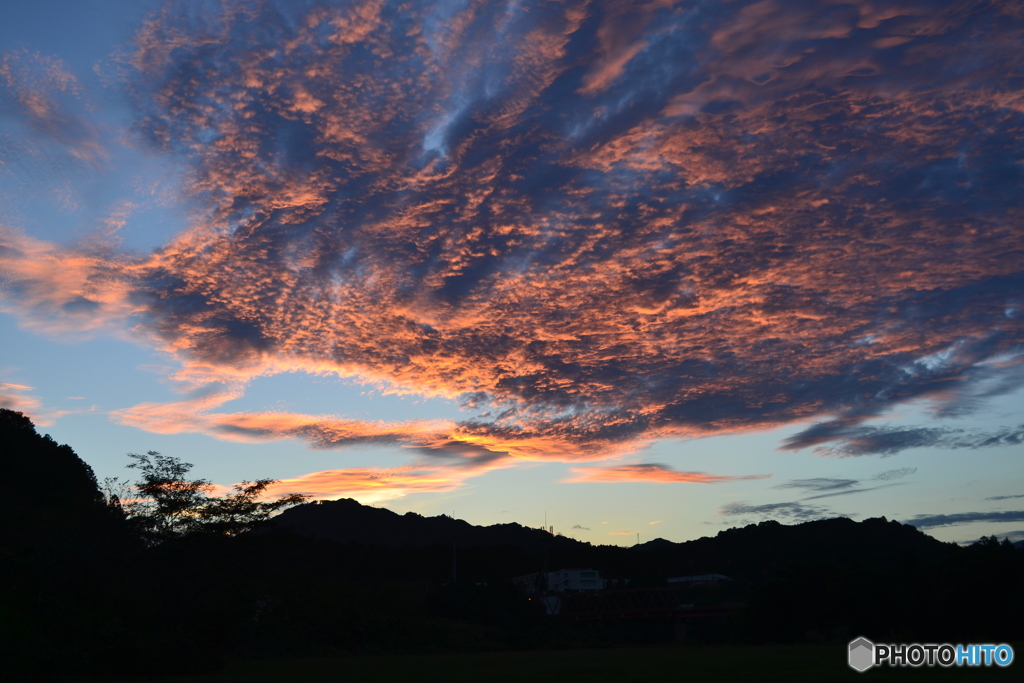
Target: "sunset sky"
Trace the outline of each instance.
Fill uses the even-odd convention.
[[[258,477],[279,478],[275,493],[296,491],[487,524],[519,521],[596,543],[691,539],[755,521],[887,516],[957,543],[991,534],[1024,540],[1024,3],[904,1],[394,2],[43,0],[4,4],[0,28],[0,406],[23,411],[105,477],[128,477],[126,453],[156,450],[196,464],[193,473],[223,486]]]

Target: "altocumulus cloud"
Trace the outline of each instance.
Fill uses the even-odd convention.
[[[791,3],[699,1],[659,5],[572,2],[404,3],[370,0],[344,3],[171,4],[144,24],[123,62],[123,83],[138,108],[135,129],[145,142],[188,169],[188,201],[205,208],[205,217],[149,256],[105,255],[56,247],[8,231],[2,235],[3,307],[40,329],[128,327],[182,361],[177,377],[200,392],[170,408],[143,404],[117,414],[126,423],[159,431],[201,431],[245,440],[299,436],[322,448],[369,440],[410,446],[434,468],[459,457],[461,477],[526,458],[593,459],[628,453],[655,439],[757,429],[826,414],[841,417],[792,441],[791,448],[839,439],[837,454],[885,453],[950,437],[950,433],[865,431],[860,422],[912,397],[943,395],[964,403],[972,383],[1018,372],[1024,317],[1014,313],[1024,282],[1021,211],[1024,11],[1020,2]],[[361,424],[334,416],[212,413],[256,376],[290,371],[338,374],[402,391],[463,399],[471,415],[457,424]],[[693,474],[614,469],[586,476],[683,480]],[[794,503],[775,512],[803,520],[817,510]],[[43,112],[25,111],[41,134],[51,135]],[[416,479],[419,469],[366,481]],[[65,143],[88,150],[87,130]],[[341,473],[342,485],[359,486],[358,475]]]

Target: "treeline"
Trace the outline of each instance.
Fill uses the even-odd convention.
[[[513,588],[511,577],[548,568],[593,567],[623,588],[664,587],[669,576],[718,572],[734,581],[679,593],[683,603],[730,605],[729,616],[689,626],[687,638],[712,642],[791,642],[850,639],[861,634],[878,641],[1000,642],[1024,637],[1024,552],[993,538],[966,548],[939,542],[911,527],[880,519],[861,522],[839,519],[789,526],[768,522],[681,544],[658,541],[631,548],[593,546],[515,526],[469,529],[448,519],[399,516],[346,501],[294,506],[277,518],[289,524],[267,524],[269,513],[301,501],[259,502],[260,479],[223,497],[208,496],[207,482],[189,479],[182,462],[153,453],[133,459],[141,491],[98,484],[90,468],[69,448],[38,434],[26,416],[0,409],[2,455],[0,547],[0,669],[6,678],[28,680],[157,676],[211,670],[230,658],[327,655],[361,652],[430,651],[606,646],[670,641],[681,633],[671,617],[590,622],[551,618]],[[449,543],[395,543],[403,524],[434,530],[448,521],[454,533]],[[331,528],[368,524],[368,518],[385,530],[354,541],[329,538]]]

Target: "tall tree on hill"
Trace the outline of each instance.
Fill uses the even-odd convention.
[[[146,541],[153,544],[172,538],[198,533],[234,536],[265,524],[273,513],[306,500],[308,496],[293,492],[268,502],[260,500],[270,485],[277,482],[273,479],[260,479],[252,482],[244,481],[234,486],[234,492],[220,497],[210,496],[215,487],[206,479],[191,479],[187,476],[194,465],[150,450],[145,454],[127,454],[134,461],[127,467],[137,470],[140,476],[133,485],[115,480],[107,480],[106,487],[109,504],[122,508],[129,522]]]

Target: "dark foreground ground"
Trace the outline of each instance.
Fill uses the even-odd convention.
[[[159,679],[164,683],[280,683],[284,681],[357,681],[364,683],[442,681],[449,683],[491,683],[518,682],[541,683],[662,682],[685,683],[742,681],[746,682],[899,681],[1024,681],[1024,662],[1016,661],[1008,667],[967,667],[873,668],[860,674],[847,667],[844,642],[826,645],[772,646],[684,646],[594,650],[575,650],[391,656],[383,655],[300,659],[254,660],[231,663],[220,673],[199,676]],[[1016,658],[1024,654],[1024,643],[1015,643]]]

